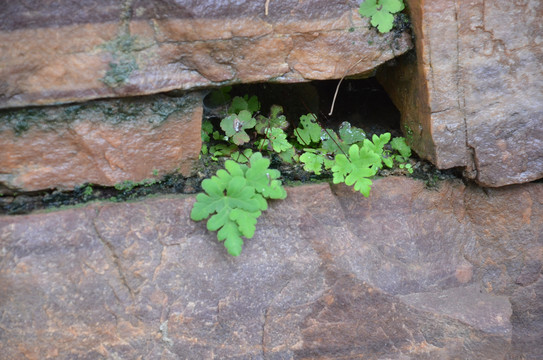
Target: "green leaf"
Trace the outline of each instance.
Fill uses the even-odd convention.
[[[246,163],[248,162],[250,157],[253,153],[253,150],[251,149],[246,149],[241,153],[238,151],[234,152],[231,156],[231,158],[235,161],[239,163]]]
[[[350,160],[346,156],[342,154],[338,154],[335,158],[335,164],[332,168],[333,176],[333,182],[336,184],[341,183],[345,181],[345,177],[353,170],[353,166]]]
[[[236,162],[231,160],[227,160],[226,162],[225,160],[225,168],[231,176],[243,177],[247,167]]]
[[[320,175],[321,173],[322,168],[324,160],[324,156],[322,154],[314,153],[306,151],[300,157],[300,161],[305,164],[303,165],[304,170],[314,172],[316,175]]]
[[[212,135],[213,139],[216,140],[220,140],[222,137],[219,131],[214,131]]]
[[[210,134],[212,134],[213,130],[213,126],[211,122],[207,120],[204,120],[202,123],[201,134],[202,142],[209,142],[210,140]]]
[[[383,157],[382,160],[385,165],[389,168],[391,168],[393,165],[393,158],[391,157]]]
[[[322,128],[320,126],[316,121],[316,116],[313,114],[309,114],[300,116],[300,122],[299,126],[295,131],[296,136],[299,143],[303,145],[308,145],[312,143],[312,142],[317,143],[320,141],[321,132]]]
[[[411,157],[411,148],[407,144],[404,137],[395,137],[390,143],[391,147],[395,150],[399,152],[402,157],[406,159],[410,157]]]
[[[389,32],[392,28],[394,19],[393,13],[394,14],[403,10],[405,6],[402,0],[366,0],[360,4],[359,11],[360,15],[372,18],[371,19],[371,23],[375,28],[376,26],[381,33]]]
[[[350,174],[345,177],[345,184],[350,185],[354,185],[354,189],[361,192],[364,196],[368,197],[371,186],[371,180],[366,178],[374,176],[377,172],[378,166],[375,164],[380,164],[381,160],[380,156],[365,147],[359,148],[356,144],[349,147],[349,154],[353,165],[353,169]]]
[[[289,123],[286,120],[286,116],[282,115],[283,111],[283,107],[279,105],[272,105],[270,109],[270,118],[273,127],[278,127],[284,130],[288,127]]]
[[[237,150],[237,146],[233,144],[219,144],[212,146],[209,150],[209,152],[214,156],[229,156],[234,152]]]
[[[349,153],[351,160],[355,166],[355,167],[359,168],[367,166],[373,168],[376,174],[378,168],[380,168],[381,164],[381,156],[377,153],[365,146],[361,147],[356,153],[355,149],[359,147],[355,144],[351,146]]]
[[[241,233],[241,234],[247,238],[252,238],[256,229],[257,218],[261,215],[261,211],[250,212],[237,208],[230,212],[229,218],[237,223],[238,229]]]
[[[384,11],[378,11],[373,15],[371,19],[371,23],[373,26],[378,28],[379,32],[383,33],[387,33],[388,32],[392,29],[393,25],[394,18],[393,15],[388,12]]]
[[[349,122],[342,122],[339,129],[339,134],[343,142],[349,145],[362,141],[366,138],[365,132],[361,129],[356,127],[352,127]]]
[[[377,1],[375,0],[366,0],[361,3],[359,9],[360,16],[371,17],[377,12]]]
[[[369,197],[369,196],[371,189],[372,181],[366,177],[369,176],[373,176],[371,175],[355,174],[353,173],[347,178],[345,183],[348,185],[352,185],[353,182],[354,184],[354,189],[357,191],[361,192],[365,197]]]
[[[274,128],[279,128],[285,130],[289,125],[289,124],[284,115],[281,115],[283,111],[282,107],[278,105],[272,105],[270,109],[270,114],[269,118],[262,115],[257,116],[257,123],[255,126],[255,128],[258,133],[263,135],[266,134],[269,129]]]
[[[247,170],[245,175],[249,184],[254,187],[257,192],[261,194],[266,198],[277,199],[282,199],[286,198],[286,192],[282,185],[280,180],[276,180],[280,177],[280,171],[273,169],[269,169],[270,161],[269,159],[262,157],[262,154],[257,152],[252,155],[250,159],[250,166]]]
[[[253,95],[250,99],[247,94],[243,97],[236,96],[232,101],[231,105],[228,110],[228,114],[237,114],[243,110],[248,111],[251,115],[256,112],[260,109],[260,104],[257,97]]]
[[[234,114],[230,115],[222,120],[220,125],[222,129],[225,133],[235,144],[240,145],[244,144],[250,140],[249,136],[244,130],[252,128],[256,125],[256,120],[252,117],[250,112],[246,110],[241,110],[238,115]]]
[[[247,101],[242,97],[237,96],[235,97],[234,97],[228,110],[229,115],[230,114],[236,114],[243,110],[247,110]]]
[[[401,164],[398,166],[402,169],[406,169],[411,175],[414,171],[414,170],[411,164],[407,163],[409,164]]]
[[[255,128],[258,134],[264,135],[271,127],[270,119],[262,115],[258,115],[256,119],[256,123]]]
[[[245,98],[247,101],[247,109],[252,114],[258,111],[259,111],[261,106],[259,101],[258,100],[257,96],[253,95],[252,97],[247,100],[247,97],[249,96],[245,95]]]
[[[401,11],[405,8],[404,4],[402,0],[380,0],[379,2],[382,6],[384,11],[387,11],[394,14]]]
[[[218,241],[224,241],[224,245],[230,255],[234,256],[238,256],[241,254],[243,243],[244,243],[241,237],[241,233],[237,225],[234,221],[230,220],[217,232],[217,237]]]
[[[323,164],[325,169],[330,170],[335,164],[336,163],[334,158],[329,157],[325,154],[323,154]]]
[[[322,148],[328,152],[334,154],[343,153],[347,153],[350,145],[362,141],[366,138],[365,133],[363,130],[356,127],[351,127],[350,123],[344,122],[340,125],[339,132],[341,139],[338,136],[333,130],[329,129],[323,130],[321,135],[322,143]]]
[[[262,157],[260,153],[251,155],[251,168],[231,160],[225,161],[225,169],[218,170],[215,176],[202,182],[202,187],[205,192],[197,195],[195,203],[191,212],[191,219],[198,221],[209,217],[206,228],[211,231],[217,231],[217,240],[222,241],[230,254],[236,256],[240,254],[243,243],[241,236],[251,238],[254,234],[256,222],[262,211],[267,209],[267,203],[264,196],[275,198],[286,198],[286,192],[277,179],[280,175],[278,171],[269,169],[269,160]]]
[[[270,141],[267,139],[262,139],[255,141],[254,146],[255,144],[256,149],[258,149],[258,151],[266,150],[271,151],[272,149]]]
[[[287,163],[292,164],[293,160],[294,160],[293,157],[294,157],[296,153],[294,148],[292,147],[291,147],[285,151],[278,153],[278,155],[281,159],[283,161]]]
[[[330,129],[326,129],[326,131],[323,130],[321,134],[322,144],[322,148],[328,153],[335,154],[348,151],[348,145],[343,143],[338,136],[334,131]]]
[[[369,149],[379,155],[383,153],[384,146],[388,143],[391,137],[391,133],[385,133],[379,136],[375,134],[374,134],[371,141],[367,139],[364,140],[363,145],[365,147]]]
[[[350,162],[344,154],[338,154],[336,157],[336,165],[331,168],[334,175],[333,182],[336,183],[344,182],[349,186],[354,185],[354,189],[361,192],[365,197],[369,196],[372,182],[367,178],[372,177],[376,174],[378,168],[377,164],[381,164],[381,157],[370,149],[364,146],[360,148],[357,144],[353,144],[349,149]]]
[[[288,143],[287,136],[283,130],[279,128],[272,128],[267,134],[268,139],[271,141],[272,145],[274,151],[278,153],[284,151],[285,151],[292,147],[292,144]]]

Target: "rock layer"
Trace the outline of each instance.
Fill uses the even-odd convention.
[[[117,1],[104,0],[80,3],[64,0],[51,5],[39,1],[21,2],[3,2],[0,20],[0,108],[79,101],[103,97],[149,94],[171,90],[257,81],[297,82],[310,80],[339,78],[345,74],[369,73],[379,65],[411,48],[410,36],[406,34],[379,35],[357,12],[357,1],[321,0],[302,1],[292,0],[271,2],[265,8],[265,2],[239,1],[220,2],[208,0],[183,4],[170,0],[156,2],[127,0]]]
[[[8,188],[23,191],[41,190],[50,188],[67,189],[86,183],[109,186],[125,181],[136,182],[178,171],[187,177],[193,173],[201,149],[202,93],[191,93],[180,97],[156,96],[115,100],[99,100],[77,105],[33,108],[0,112],[0,183]]]
[[[543,356],[542,266],[543,258],[543,183],[486,191],[454,181],[442,183],[439,190],[427,190],[421,181],[392,177],[376,180],[368,200],[345,186],[314,185],[288,189],[288,199],[273,203],[259,221],[254,239],[246,241],[241,257],[231,258],[204,225],[188,220],[194,197],[166,197],[125,204],[96,204],[77,209],[13,217],[0,217],[0,266],[1,348],[5,358],[144,358],[148,359],[211,358],[383,359],[537,359]]]
[[[408,56],[401,60],[398,67],[384,69],[379,77],[402,114],[404,130],[419,155],[430,160],[440,168],[465,167],[466,175],[484,186],[496,187],[516,183],[528,182],[543,177],[543,68],[543,49],[541,45],[543,8],[543,3],[536,0],[512,2],[506,0],[490,1],[479,0],[470,2],[441,0],[431,1],[408,0],[408,6],[416,37],[416,57]]]

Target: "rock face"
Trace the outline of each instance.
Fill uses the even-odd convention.
[[[467,176],[473,178],[481,185],[494,187],[531,181],[543,177],[543,60],[542,34],[543,2],[536,0],[513,2],[505,0],[490,1],[478,0],[467,3],[442,0],[429,1],[407,0],[408,6],[416,37],[416,57],[410,56],[403,59],[398,67],[386,69],[378,76],[402,113],[404,128],[418,154],[430,160],[440,168],[465,167]]]
[[[56,359],[84,358],[209,359],[213,358],[272,359],[541,359],[543,355],[543,236],[543,184],[537,183],[486,191],[457,182],[444,182],[438,191],[425,189],[423,182],[392,177],[376,180],[368,200],[346,187],[333,187],[323,184],[288,189],[288,199],[274,203],[259,221],[254,239],[247,240],[241,257],[231,258],[204,225],[188,220],[194,197],[169,197],[122,204],[95,204],[84,208],[14,217],[0,217],[0,265],[1,349],[5,358]]]
[[[321,79],[337,79],[346,74],[369,76],[381,65],[411,48],[410,36],[405,33],[378,34],[357,12],[358,1],[329,0],[237,1],[220,2],[207,0],[182,4],[173,0],[149,1],[138,0],[77,2],[66,0],[56,1],[54,7],[47,2],[33,1],[3,1],[0,19],[0,108],[73,102],[99,98],[150,94],[176,89],[189,89],[230,84],[269,81],[290,83]],[[416,39],[416,56],[407,55],[394,67],[383,67],[378,75],[401,112],[403,129],[418,154],[442,168],[464,167],[466,176],[484,186],[495,187],[532,181],[543,177],[543,50],[541,45],[543,2],[536,0],[510,1],[506,0],[461,2],[406,0]]]
[[[188,177],[193,171],[201,148],[202,95],[197,92],[178,97],[159,95],[143,98],[92,101],[84,104],[5,111],[0,112],[0,183],[14,190],[30,191],[51,188],[69,189],[86,183],[111,186],[124,181],[136,182],[177,171]]]
[[[358,1],[328,0],[312,0],[308,1],[286,0],[269,2],[241,1],[218,2],[213,0],[193,1],[185,4],[171,0],[156,1],[130,0],[120,1],[102,0],[83,3],[65,0],[55,2],[54,6],[37,0],[23,2],[3,1],[0,22],[0,108],[79,101],[104,97],[149,94],[171,90],[245,82],[267,81],[290,82],[339,78],[346,73],[355,74],[371,72],[379,65],[411,48],[410,37],[406,34],[381,35],[369,28],[367,19],[361,19],[357,12]]]

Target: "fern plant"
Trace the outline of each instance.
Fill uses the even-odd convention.
[[[340,125],[337,133],[331,129],[323,129],[314,114],[302,115],[297,128],[286,131],[290,124],[285,117],[281,106],[273,105],[267,117],[259,113],[260,104],[255,96],[234,97],[227,114],[220,122],[221,133],[215,130],[211,122],[204,122],[202,126],[202,140],[214,143],[210,148],[202,147],[202,152],[209,151],[213,160],[218,156],[230,156],[231,160],[225,160],[225,169],[218,170],[215,176],[201,182],[204,193],[198,194],[190,216],[195,221],[207,219],[207,230],[217,231],[217,240],[223,243],[230,255],[237,256],[242,252],[243,238],[251,239],[254,235],[258,218],[267,207],[267,199],[285,199],[286,193],[279,178],[281,174],[278,170],[270,169],[270,160],[264,157],[261,152],[278,155],[285,163],[300,162],[305,170],[320,175],[323,169],[332,173],[334,183],[345,183],[368,198],[373,178],[383,166],[392,167],[395,161],[409,172],[413,171],[407,162],[411,151],[404,138],[394,138],[391,143],[391,134],[374,135],[368,140],[364,131],[345,122]]]
[[[330,170],[334,164],[334,156],[340,153],[347,154],[349,146],[357,142],[364,140],[366,136],[363,130],[352,126],[349,122],[344,122],[340,125],[339,132],[339,136],[331,129],[322,129],[320,125],[314,120],[314,124],[312,124],[314,131],[320,134],[319,138],[315,142],[321,145],[314,148],[304,148],[304,152],[299,159],[304,165],[304,170],[313,172],[317,175],[321,174],[322,168]],[[307,117],[315,115],[308,114]]]
[[[365,0],[360,5],[359,10],[360,16],[371,17],[371,25],[377,28],[381,33],[387,33],[392,29],[394,20],[394,14],[403,10],[405,6],[402,0]]]
[[[257,152],[252,155],[249,160],[249,165],[240,164],[232,160],[225,161],[225,169],[218,170],[215,176],[202,182],[202,187],[205,192],[197,195],[195,203],[191,212],[191,220],[198,221],[208,218],[207,229],[211,231],[217,231],[217,241],[223,241],[228,253],[234,256],[239,256],[242,250],[243,241],[242,236],[249,239],[253,237],[255,231],[257,220],[263,210],[267,209],[267,199],[285,199],[287,194],[279,178],[280,174],[278,170],[269,169],[270,161]]]
[[[360,191],[365,197],[369,196],[372,184],[371,180],[383,166],[392,167],[395,159],[399,164],[400,168],[404,168],[412,174],[411,164],[404,164],[410,155],[411,151],[404,138],[399,137],[394,139],[391,148],[400,154],[392,154],[390,150],[384,150],[391,138],[391,133],[385,133],[379,136],[374,134],[371,140],[367,139],[363,130],[352,126],[347,122],[342,123],[339,129],[339,137],[332,129],[322,129],[316,121],[309,122],[306,120],[296,132],[298,140],[307,143],[317,143],[317,148],[304,148],[304,153],[298,158],[304,165],[304,170],[313,172],[317,175],[321,174],[323,168],[332,171],[334,183],[344,183],[350,186],[353,185],[355,190]],[[310,128],[316,134],[317,130],[321,133],[319,140],[308,135]],[[308,118],[312,114],[308,114],[304,119]]]

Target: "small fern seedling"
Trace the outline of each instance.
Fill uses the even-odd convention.
[[[267,199],[286,199],[286,191],[279,180],[280,174],[278,170],[269,169],[270,161],[257,152],[252,155],[249,160],[249,165],[239,164],[232,160],[225,161],[225,169],[218,170],[215,176],[202,182],[202,187],[205,192],[197,195],[195,203],[191,212],[191,220],[198,221],[208,218],[207,229],[211,231],[217,231],[217,241],[223,241],[228,253],[234,256],[240,255],[243,243],[242,236],[249,239],[253,237],[256,227],[257,220],[263,210],[267,209]]]
[[[402,0],[365,0],[360,5],[359,10],[360,16],[371,17],[371,25],[378,28],[379,32],[386,33],[392,29],[394,20],[394,14],[403,10],[405,6]]]
[[[372,182],[369,178],[375,176],[381,164],[381,157],[366,146],[359,147],[356,143],[349,148],[349,160],[345,155],[341,154],[336,155],[335,160],[335,164],[332,168],[333,176],[333,182],[336,184],[344,182],[348,186],[354,185],[354,189],[361,192],[366,197],[368,197],[371,189]]]

